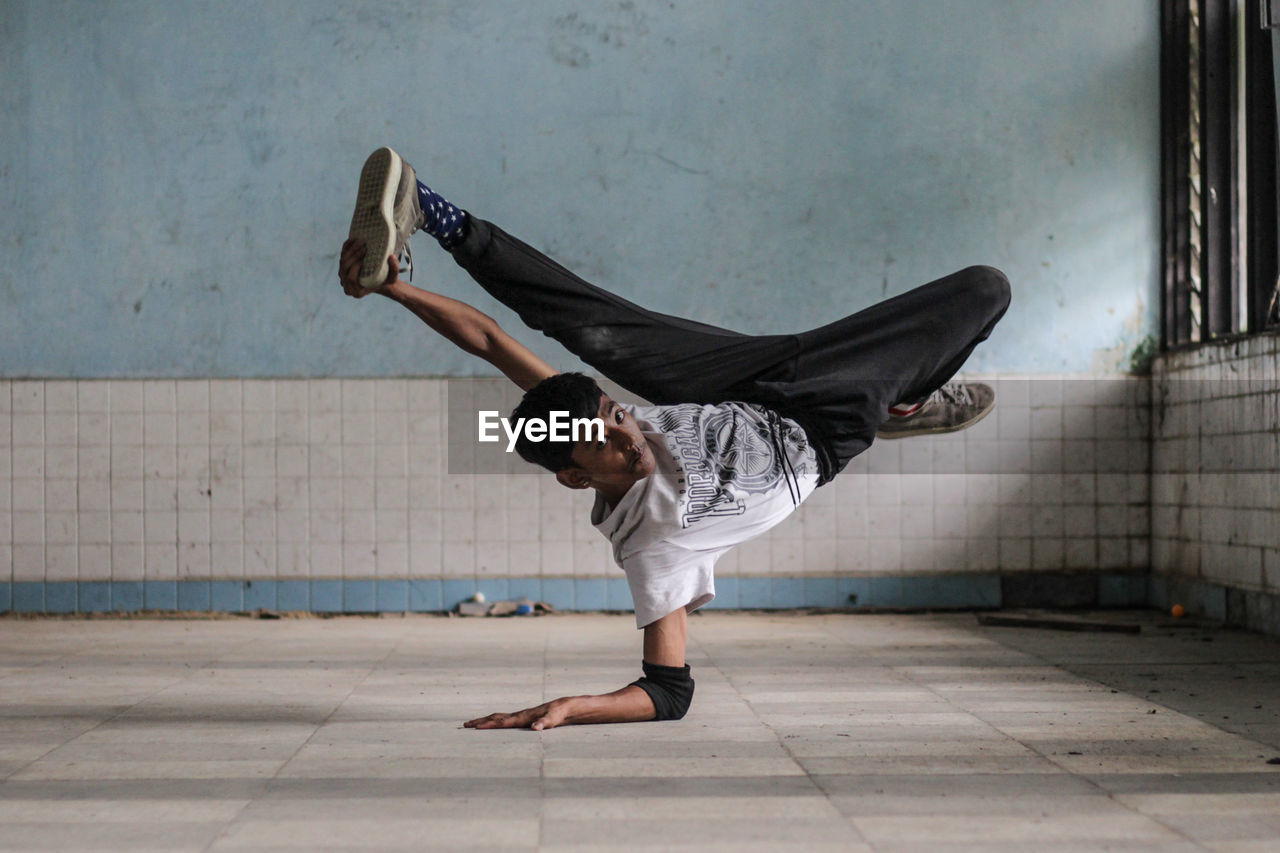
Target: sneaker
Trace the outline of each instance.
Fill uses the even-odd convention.
[[[921,435],[951,432],[966,428],[981,420],[994,408],[995,393],[993,388],[986,384],[954,381],[945,384],[906,414],[895,414],[891,408],[891,417],[877,429],[877,438],[892,439]]]
[[[372,153],[366,161],[361,173],[355,209],[348,236],[363,241],[367,248],[359,278],[360,287],[377,288],[385,282],[389,273],[388,257],[408,255],[408,237],[425,222],[418,198],[415,170],[390,148],[384,147]]]
[[[397,237],[397,256],[402,248],[407,255],[409,252],[409,237],[424,226],[426,218],[421,206],[416,171],[407,161],[401,158],[401,175],[395,198],[393,209],[393,221]]]

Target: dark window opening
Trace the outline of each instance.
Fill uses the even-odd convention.
[[[1261,330],[1280,324],[1277,196],[1277,70],[1273,60],[1280,38],[1280,0],[1161,0],[1161,92],[1163,276],[1161,319],[1163,348],[1168,349]]]

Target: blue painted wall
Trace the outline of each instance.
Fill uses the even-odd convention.
[[[1006,372],[1111,371],[1155,324],[1158,247],[1158,19],[1154,4],[1124,0],[848,0],[445,1],[72,2],[9,0],[0,5],[0,172],[6,201],[0,208],[0,376],[28,377],[483,375],[489,373],[386,302],[343,298],[334,272],[360,165],[369,149],[391,143],[446,195],[550,252],[586,277],[654,308],[752,332],[796,331],[975,262],[1001,266],[1015,283],[1014,307],[971,367]],[[473,301],[511,327],[519,323],[420,237],[416,283]],[[525,334],[541,355],[566,368],[576,364],[549,341]]]

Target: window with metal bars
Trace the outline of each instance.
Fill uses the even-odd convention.
[[[1280,0],[1162,0],[1162,129],[1163,239],[1162,346],[1168,349],[1280,326],[1280,303],[1277,225],[1277,84],[1280,80],[1273,62],[1274,43],[1280,43]]]

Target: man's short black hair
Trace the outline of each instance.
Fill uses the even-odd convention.
[[[512,412],[510,419],[513,424],[521,418],[538,418],[548,423],[551,419],[551,412],[567,412],[570,419],[598,417],[600,402],[603,392],[595,380],[581,373],[571,372],[553,375],[526,392],[521,402]],[[570,458],[576,443],[569,441],[551,441],[547,439],[537,442],[530,441],[522,429],[516,443],[516,451],[525,461],[539,465],[553,472],[557,472],[574,464]]]

